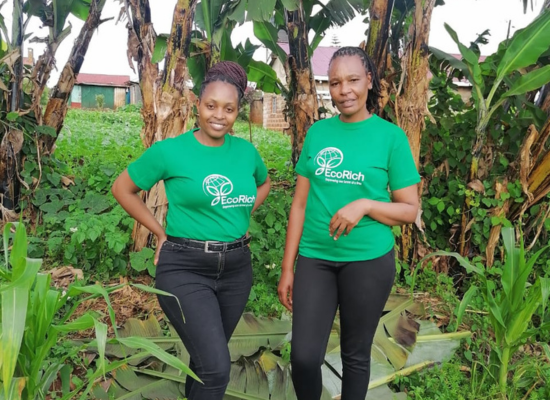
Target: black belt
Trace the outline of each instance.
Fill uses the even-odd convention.
[[[202,241],[170,236],[168,234],[167,240],[171,242],[189,247],[203,250],[205,252],[224,252],[233,250],[244,247],[250,243],[251,237],[249,236],[245,236],[232,242],[208,241]]]

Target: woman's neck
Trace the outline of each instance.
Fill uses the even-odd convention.
[[[205,146],[212,147],[219,147],[223,145],[225,141],[225,135],[219,138],[214,138],[206,134],[200,129],[194,132],[195,137],[199,143]]]
[[[372,117],[372,115],[366,108],[352,115],[347,116],[343,114],[340,114],[340,120],[345,123],[353,123],[363,121]]]

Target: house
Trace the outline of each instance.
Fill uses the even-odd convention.
[[[115,109],[126,104],[136,104],[141,103],[141,92],[138,84],[131,82],[129,76],[79,73],[75,84],[72,91],[70,100],[72,108],[99,108],[97,96],[102,94],[103,98],[103,108]]]

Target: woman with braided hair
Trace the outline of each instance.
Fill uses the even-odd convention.
[[[417,185],[419,177],[405,133],[398,127],[377,116],[380,85],[373,63],[364,51],[356,47],[343,47],[334,53],[329,66],[329,85],[331,97],[340,114],[332,118],[316,122],[308,132],[296,170],[298,174],[295,194],[290,213],[281,277],[278,289],[280,302],[293,313],[291,361],[293,380],[298,400],[319,400],[322,392],[321,367],[335,314],[339,307],[342,366],[342,400],[365,400],[369,383],[371,348],[375,332],[395,277],[394,238],[390,227],[414,222],[418,211]]]
[[[251,257],[247,233],[251,213],[264,201],[270,191],[270,182],[265,165],[254,146],[245,140],[229,135],[238,114],[240,102],[247,86],[247,74],[237,63],[221,61],[209,70],[200,89],[198,112],[199,128],[173,138],[156,142],[115,181],[112,190],[114,197],[130,215],[156,235],[157,247],[154,261],[156,265],[156,287],[177,297],[182,309],[175,298],[167,296],[159,296],[160,305],[181,338],[191,357],[190,366],[204,384],[188,378],[186,382],[186,395],[189,400],[222,400],[230,377],[230,357],[227,344],[239,320],[248,299],[252,283]],[[139,190],[148,190],[160,180],[164,181],[169,206],[166,229],[159,224],[138,195]]]

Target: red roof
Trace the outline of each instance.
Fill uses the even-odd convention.
[[[315,49],[312,59],[311,58],[312,68],[314,76],[328,76],[328,72],[330,60],[332,56],[340,47],[322,47],[320,46]],[[289,43],[279,43],[280,47],[289,55]]]
[[[94,74],[78,73],[76,84],[94,85],[103,86],[109,86],[124,87],[129,86],[130,76]]]

